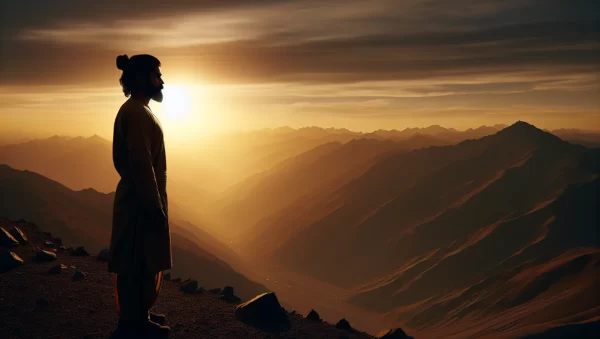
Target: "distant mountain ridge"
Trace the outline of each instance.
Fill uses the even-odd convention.
[[[446,336],[450,331],[473,326],[484,332],[490,317],[513,314],[517,307],[528,308],[544,320],[528,325],[541,327],[543,321],[558,324],[569,323],[564,316],[570,312],[593,314],[590,304],[574,303],[575,298],[584,298],[587,290],[600,282],[595,264],[600,246],[597,230],[599,200],[600,150],[574,145],[524,122],[518,122],[496,133],[474,140],[465,140],[453,146],[432,147],[406,152],[391,152],[380,158],[361,175],[332,191],[325,190],[292,204],[263,226],[261,241],[251,248],[261,248],[255,254],[303,274],[349,288],[356,288],[356,292],[349,295],[348,300],[362,307],[389,314],[413,329],[432,335],[434,327]],[[558,299],[559,290],[546,288],[549,278],[573,289],[574,299]],[[493,298],[510,298],[511,302],[482,298],[480,304],[472,305],[473,296],[464,292],[490,293],[484,286],[496,286],[489,289],[498,291]],[[508,283],[526,270],[530,285]],[[554,314],[543,318],[540,302],[551,303]],[[499,321],[499,327],[505,326],[515,333],[526,329]],[[555,271],[550,267],[558,267],[565,260],[574,262]],[[487,302],[498,305],[492,310],[484,311]],[[579,277],[591,285],[575,283]],[[543,270],[550,272],[545,276],[536,275]],[[465,308],[461,313],[453,313],[455,309]],[[468,322],[474,317],[481,322]],[[581,267],[571,273],[571,267]]]

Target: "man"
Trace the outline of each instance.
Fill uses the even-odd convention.
[[[113,142],[113,159],[114,165],[121,178],[117,186],[113,210],[113,222],[110,248],[109,271],[115,273],[115,295],[118,313],[120,312],[119,329],[135,333],[141,336],[168,334],[169,328],[164,325],[164,316],[148,312],[157,298],[162,278],[162,271],[170,269],[172,264],[166,185],[166,155],[162,128],[158,120],[148,106],[150,99],[161,102],[163,83],[159,60],[151,55],[137,55],[130,58],[123,54],[117,58],[117,66],[123,73],[120,80],[125,96],[130,98],[121,106],[115,120]]]

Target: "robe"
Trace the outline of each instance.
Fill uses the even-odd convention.
[[[130,97],[121,107],[115,119],[113,141],[113,159],[114,165],[121,178],[117,186],[113,208],[113,219],[108,268],[110,272],[126,275],[141,271],[139,267],[143,263],[145,273],[156,274],[172,267],[171,249],[171,240],[168,219],[167,178],[166,174],[167,168],[163,130],[158,120],[148,106]],[[164,213],[166,219],[156,217],[156,210]]]

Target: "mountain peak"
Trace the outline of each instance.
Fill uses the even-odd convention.
[[[524,140],[525,139],[534,140],[539,143],[540,142],[551,142],[562,141],[561,139],[550,133],[544,131],[524,121],[517,121],[517,122],[503,129],[496,134],[499,136],[503,136],[508,137],[512,139]]]

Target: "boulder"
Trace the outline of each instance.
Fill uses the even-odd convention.
[[[58,264],[60,265],[53,266],[49,271],[50,274],[58,274],[67,269],[67,266],[62,264]]]
[[[107,248],[103,249],[102,249],[97,256],[96,260],[101,261],[108,262],[109,260],[109,249],[105,249]]]
[[[0,227],[0,246],[10,247],[14,247],[19,245],[19,243],[5,228],[1,227]]]
[[[87,275],[87,274],[79,269],[76,269],[72,277],[73,282],[74,281],[78,281],[84,279]]]
[[[335,326],[336,328],[348,331],[352,331],[353,330],[351,326],[348,321],[344,318],[341,319],[341,320],[337,322]]]
[[[198,288],[198,284],[196,280],[192,280],[190,281],[189,281],[180,285],[180,290],[187,294],[191,294],[196,293],[196,292]]]
[[[163,275],[163,280],[168,281],[172,280],[171,279],[171,274],[172,273],[168,272],[164,274]]]
[[[19,257],[19,256],[11,251],[5,250],[0,250],[0,272],[5,272],[12,269],[17,267],[23,264],[23,259]]]
[[[28,240],[26,236],[22,231],[22,230],[17,227],[13,227],[9,232],[20,244],[25,244],[29,241]]]
[[[85,249],[85,248],[81,246],[72,250],[70,254],[72,255],[70,256],[89,256],[89,254]]]
[[[52,252],[44,250],[39,249],[36,253],[35,259],[39,262],[48,262],[56,260],[57,258],[56,254]]]
[[[221,296],[233,296],[234,294],[234,288],[230,286],[225,286],[220,293]]]
[[[380,331],[376,336],[376,338],[387,339],[408,339],[413,337],[406,336],[408,335],[400,328],[396,328],[394,329],[388,329]]]
[[[220,293],[220,299],[227,302],[234,303],[238,303],[242,300],[240,298],[234,295],[234,291],[233,287],[229,286],[227,286],[223,288],[223,289]]]
[[[196,292],[197,294],[201,294],[205,292],[206,291],[204,287],[199,287]]]
[[[306,319],[311,321],[322,322],[322,320],[317,312],[313,309],[311,309],[305,316]]]
[[[221,289],[219,288],[212,288],[214,289],[210,289],[209,288],[208,293],[214,294],[218,294],[217,295],[221,293]]]
[[[267,327],[287,325],[289,324],[287,315],[283,310],[274,292],[270,292],[259,295],[253,299],[239,305],[235,311],[235,316],[238,320],[258,326],[269,326]]]

